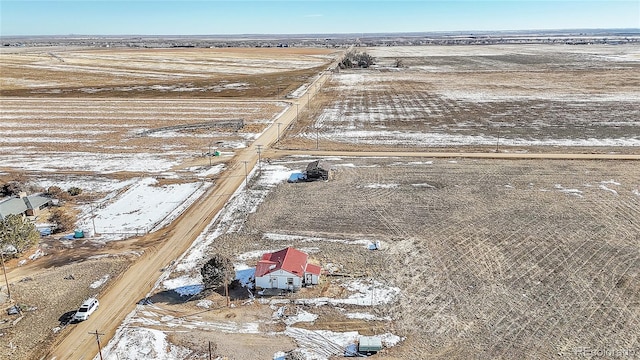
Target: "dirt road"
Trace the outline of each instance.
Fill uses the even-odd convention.
[[[557,153],[494,153],[488,152],[484,153],[478,152],[430,152],[414,151],[410,152],[404,151],[397,152],[391,151],[346,151],[300,150],[283,150],[271,149],[263,154],[267,157],[275,158],[293,155],[298,155],[302,154],[319,157],[336,157],[340,156],[347,157],[412,157],[447,158],[473,158],[496,159],[536,159],[579,160],[640,160],[640,154],[601,154],[591,153],[579,154]]]

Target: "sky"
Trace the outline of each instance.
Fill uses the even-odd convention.
[[[201,0],[197,1],[155,0],[97,0],[71,1],[49,0],[40,1],[24,0],[0,0],[0,36],[37,35],[216,35],[243,34],[308,34],[470,31],[568,29],[640,28],[640,0],[438,0],[393,1],[389,0],[289,0],[285,1]]]

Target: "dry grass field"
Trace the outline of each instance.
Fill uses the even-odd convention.
[[[302,170],[310,159],[304,150],[345,150],[344,157],[327,158],[335,170],[332,181],[295,184],[270,181],[271,172],[254,173],[241,207],[230,207],[201,237],[211,240],[201,254],[221,253],[250,266],[261,252],[292,245],[303,249],[335,276],[324,276],[321,285],[281,299],[315,320],[286,324],[272,315],[279,310],[274,303],[255,301],[246,305],[247,295],[242,289],[233,294],[236,308],[221,309],[225,300],[213,293],[206,308],[198,301],[186,302],[159,284],[151,296],[155,304],[141,305],[122,330],[127,340],[110,346],[137,349],[148,357],[139,333],[164,334],[173,358],[206,359],[206,341],[215,343],[217,356],[271,359],[275,352],[308,347],[323,341],[300,333],[307,330],[372,334],[391,333],[404,338],[377,358],[581,358],[580,349],[640,352],[640,166],[637,161],[493,160],[393,157],[393,151],[442,151],[640,154],[640,50],[635,46],[506,45],[479,46],[390,47],[365,49],[378,60],[374,68],[335,71],[306,108],[302,91],[337,54],[327,49],[166,49],[0,48],[0,180],[26,175],[28,179],[56,181],[78,175],[122,181],[153,175],[165,182],[197,181],[212,159],[202,156],[214,147],[224,154],[214,162],[235,167],[233,155],[256,139],[284,110],[301,107],[297,122],[284,131],[277,148],[299,150],[301,155],[271,159],[266,169]],[[88,295],[101,294],[143,251],[156,251],[154,244],[136,240],[68,244],[52,238],[43,246],[49,254],[20,266],[17,258],[8,263],[14,299],[33,308],[17,326],[10,328],[5,312],[0,319],[0,358],[33,359],[44,353],[46,345],[59,338],[60,318]],[[167,268],[173,279],[198,269],[178,271],[188,261],[202,264],[206,259],[187,256]],[[355,283],[371,284],[364,296],[367,307],[348,303]],[[243,118],[243,129],[188,126]],[[389,152],[389,157],[369,158],[356,156],[359,149]],[[337,304],[319,306],[310,299],[337,299]],[[382,251],[367,250],[365,243],[380,240]],[[226,173],[205,173],[209,180],[220,180]],[[96,288],[88,286],[107,274],[110,278]],[[63,279],[73,273],[76,280]]]
[[[373,252],[360,245],[346,245],[319,241],[287,242],[296,246],[317,248],[313,255],[323,263],[344,264],[344,271],[400,288],[401,293],[396,302],[378,308],[378,315],[391,316],[394,322],[386,327],[407,338],[404,344],[389,351],[388,356],[400,358],[552,358],[559,354],[571,358],[579,348],[606,349],[637,349],[640,308],[640,221],[640,166],[625,162],[536,161],[506,161],[455,159],[365,159],[345,158],[331,160],[337,170],[334,180],[322,183],[282,184],[269,194],[257,212],[249,217],[247,232],[251,234],[271,233],[352,240],[365,238],[382,240],[385,249]],[[279,246],[272,241],[247,237],[244,248],[236,248],[241,242],[234,236],[228,241],[221,237],[215,245],[231,251],[247,251],[253,246],[271,248]],[[283,158],[283,163],[294,168],[300,160]],[[341,328],[334,324],[327,329]]]
[[[293,134],[280,146],[292,148],[315,148],[317,138],[321,149],[400,149],[486,151],[500,147],[509,151],[560,152],[604,152],[635,151],[640,145],[640,91],[640,50],[635,46],[595,46],[579,47],[543,45],[537,46],[519,46],[389,47],[368,49],[379,65],[374,69],[342,71],[333,75],[312,107],[311,113],[305,115]],[[402,69],[395,66],[396,60],[402,61]]]
[[[265,49],[243,48],[215,49],[121,49],[55,48],[24,48],[0,49],[2,57],[0,62],[3,72],[0,82],[0,95],[6,96],[125,97],[164,97],[187,98],[236,97],[276,97],[295,90],[300,84],[306,82],[308,76],[317,74],[320,68],[333,58],[335,50],[280,48]]]

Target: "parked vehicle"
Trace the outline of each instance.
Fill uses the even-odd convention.
[[[79,308],[75,314],[73,318],[74,321],[84,321],[98,308],[99,304],[98,300],[95,298],[90,298],[85,300]]]

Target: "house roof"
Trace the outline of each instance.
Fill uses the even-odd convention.
[[[17,197],[10,198],[4,201],[0,202],[0,219],[3,219],[10,215],[15,215],[22,214],[29,209],[36,209],[40,207],[45,204],[50,203],[52,199],[42,196],[37,195],[33,195],[28,197],[16,198]]]
[[[305,271],[306,273],[310,273],[319,276],[321,272],[321,268],[320,266],[308,263],[307,264]]]
[[[20,198],[11,198],[11,199],[4,201],[0,203],[0,218],[3,219],[10,215],[17,215],[26,212],[28,208],[24,200]]]
[[[26,202],[30,209],[36,209],[42,206],[51,202],[52,202],[52,199],[47,197],[37,195],[33,195],[31,196],[27,196],[25,201]]]
[[[268,253],[264,254],[261,260],[257,262],[255,277],[261,277],[272,272],[280,270],[284,270],[297,276],[302,277],[305,271],[308,267],[307,261],[309,256],[305,253],[292,247],[287,248],[273,253]]]

